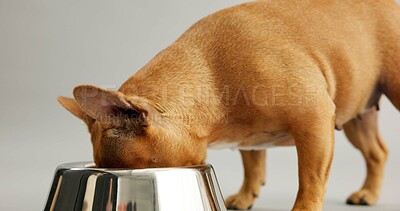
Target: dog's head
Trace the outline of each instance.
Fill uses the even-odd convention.
[[[64,107],[87,124],[91,137],[94,160],[97,166],[102,167],[135,168],[163,167],[176,166],[195,165],[203,163],[205,158],[205,147],[194,139],[185,128],[178,123],[164,117],[162,113],[150,100],[136,96],[134,97],[127,97],[123,93],[115,91],[107,90],[88,85],[79,86],[74,89],[74,99],[59,96],[58,100]]]

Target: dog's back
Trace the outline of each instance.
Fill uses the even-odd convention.
[[[233,94],[245,86],[248,91],[247,95],[251,96],[253,90],[260,90],[260,84],[267,86],[298,86],[294,83],[305,83],[312,78],[324,78],[326,87],[336,106],[336,123],[340,126],[358,114],[377,104],[379,96],[379,83],[385,75],[385,70],[399,71],[399,67],[386,67],[386,65],[396,65],[400,62],[394,60],[398,58],[395,54],[400,45],[400,10],[394,0],[352,0],[346,1],[324,0],[310,0],[306,1],[257,1],[230,8],[211,15],[200,21],[185,33],[181,38],[161,55],[176,54],[177,49],[185,49],[188,59],[193,66],[187,63],[181,68],[172,68],[159,76],[182,75],[181,71],[191,78],[181,78],[181,82],[195,80],[194,75],[199,76],[198,81],[209,80],[200,78],[212,77],[218,80],[216,89],[223,90],[228,86]],[[273,98],[274,93],[262,90],[256,93],[258,102],[263,102]],[[254,106],[258,105],[249,96],[248,103]],[[236,102],[238,110],[242,110],[245,105]],[[234,103],[227,99],[231,107],[235,109]],[[179,58],[169,55],[171,60]],[[208,73],[198,74],[203,70]],[[206,67],[201,65],[206,61]]]

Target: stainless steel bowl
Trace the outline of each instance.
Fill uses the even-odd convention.
[[[113,169],[95,168],[91,163],[72,163],[62,165],[57,168],[46,205],[45,210],[50,211],[88,210],[103,211],[171,211],[226,211],[223,199],[214,170],[211,165],[205,165],[189,167],[175,168],[159,168],[135,170],[129,169]]]

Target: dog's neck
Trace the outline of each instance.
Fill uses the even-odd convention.
[[[152,101],[161,112],[163,117],[171,119],[174,123],[183,124],[192,133],[199,138],[204,138],[210,135],[213,126],[224,118],[224,114],[220,104],[220,97],[216,92],[215,84],[210,82],[214,81],[206,61],[201,52],[196,46],[190,46],[177,42],[160,53],[126,82],[121,87],[119,91],[128,96],[138,96],[146,98]]]

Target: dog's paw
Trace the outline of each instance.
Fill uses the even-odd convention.
[[[377,202],[378,198],[378,194],[372,192],[372,191],[364,189],[354,193],[347,199],[346,203],[350,205],[367,205],[365,206],[373,205]]]
[[[236,210],[250,210],[256,198],[257,197],[253,194],[239,193],[229,197],[225,200],[225,204],[227,208],[227,209]]]

